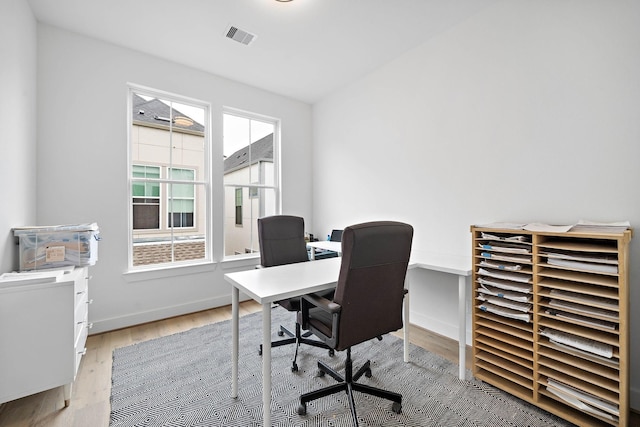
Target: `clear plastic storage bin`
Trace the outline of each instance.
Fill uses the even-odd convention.
[[[14,235],[19,241],[19,271],[46,269],[67,266],[87,266],[94,265],[98,258],[99,227],[96,223],[86,224],[33,227],[21,227],[13,229]]]

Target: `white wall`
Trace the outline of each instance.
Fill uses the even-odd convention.
[[[0,4],[0,98],[0,127],[2,134],[0,141],[0,198],[2,206],[0,210],[0,273],[17,269],[18,265],[17,253],[11,228],[32,224],[36,217],[36,197],[35,193],[36,173],[35,161],[36,157],[36,55],[37,49],[36,22],[26,1],[22,0],[3,0]]]
[[[53,224],[95,221],[99,224],[103,240],[99,243],[99,262],[91,269],[90,294],[94,302],[89,312],[96,332],[230,303],[230,286],[223,279],[224,268],[237,268],[239,264],[216,265],[205,268],[191,268],[147,274],[124,275],[127,269],[127,83],[130,82],[211,102],[213,115],[213,159],[222,159],[222,108],[228,106],[282,119],[282,166],[283,212],[311,218],[311,178],[309,173],[311,148],[311,106],[183,66],[45,25],[38,24],[38,142],[37,223]],[[214,203],[214,240],[222,242],[222,205]],[[214,172],[214,181],[222,183],[222,161]],[[221,185],[214,188],[214,194],[220,201],[223,189]],[[221,258],[222,243],[215,248],[215,256]]]
[[[640,178],[640,2],[629,0],[612,2],[604,0],[512,0],[500,2],[313,106],[314,232],[323,237],[331,229],[366,220],[391,219],[407,221],[415,226],[414,248],[471,255],[469,225],[494,221],[572,223],[582,218],[603,221],[627,220],[640,227],[640,199],[637,188]],[[455,278],[450,278],[453,289],[437,286],[417,290],[412,298],[412,321],[456,338]],[[640,409],[640,312],[631,310],[632,407]],[[631,307],[635,307],[640,297],[640,262],[636,262],[640,247],[638,237],[631,244]],[[419,280],[445,282],[445,276],[416,271]]]

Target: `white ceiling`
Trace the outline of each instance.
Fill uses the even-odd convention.
[[[498,0],[294,0],[287,3],[269,0],[28,0],[36,17],[39,21],[176,62],[312,104],[334,90],[355,80],[493,3]],[[224,37],[230,24],[258,36],[248,47]]]

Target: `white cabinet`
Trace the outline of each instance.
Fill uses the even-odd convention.
[[[69,406],[71,394],[71,386],[75,378],[81,358],[86,350],[85,345],[89,327],[88,320],[88,306],[91,302],[88,297],[88,267],[76,268],[64,275],[61,281],[50,283],[0,287],[0,403],[12,400],[60,386],[64,387],[65,406]]]

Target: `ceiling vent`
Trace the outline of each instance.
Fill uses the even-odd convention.
[[[234,26],[230,26],[226,32],[226,37],[232,40],[236,41],[245,45],[251,44],[257,37],[256,35],[240,29]]]

